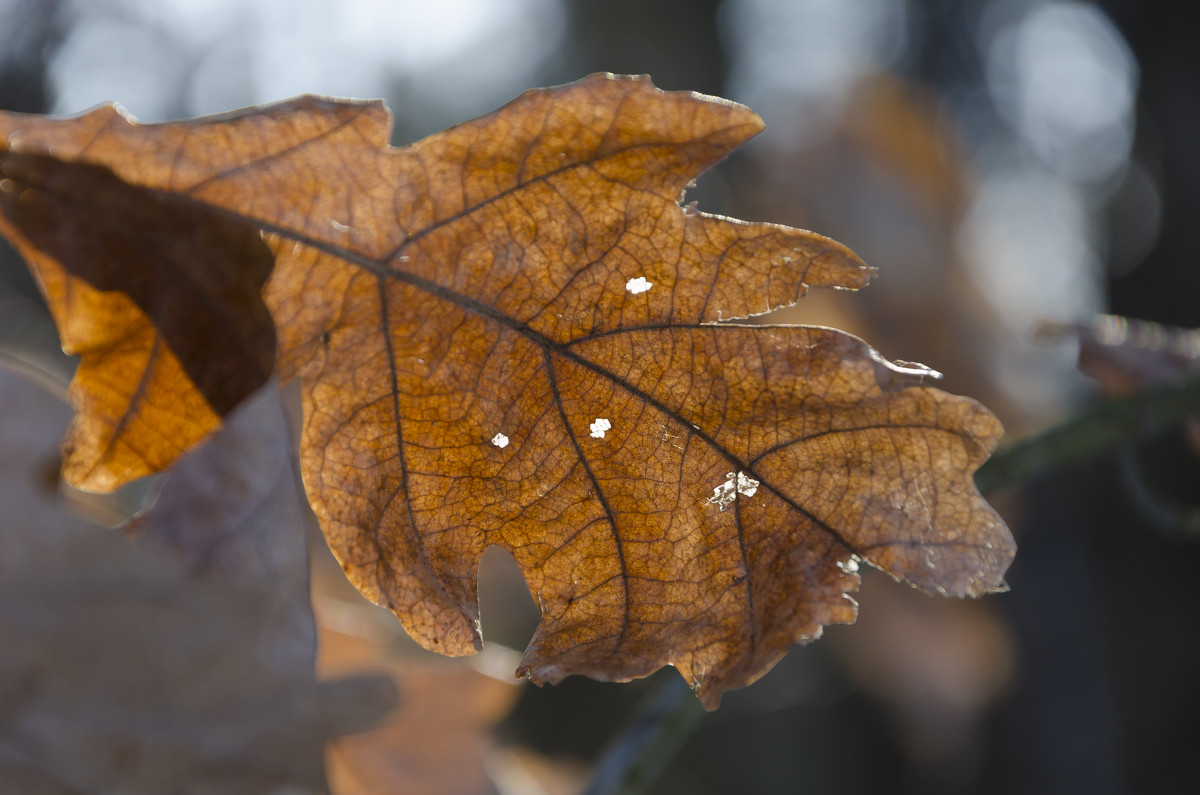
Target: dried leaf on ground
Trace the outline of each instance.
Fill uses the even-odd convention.
[[[437,670],[395,665],[392,678],[403,697],[402,702],[385,723],[369,732],[332,741],[326,758],[330,785],[334,795],[374,795],[379,792],[394,795],[489,795],[496,792],[485,765],[487,730],[502,719],[515,703],[519,688],[481,673],[468,666],[457,666],[455,670]]]
[[[321,627],[321,676],[349,676],[367,671],[388,673],[402,697],[400,704],[381,724],[367,732],[337,739],[328,745],[326,757],[330,784],[333,795],[374,795],[379,792],[394,795],[489,795],[496,792],[486,762],[494,749],[487,732],[510,712],[521,690],[516,683],[495,678],[468,664],[437,665],[398,658],[369,641]]]
[[[270,530],[255,553],[249,551],[260,527],[291,520],[297,496],[286,453],[276,463],[285,468],[247,472],[247,489],[219,497],[213,506],[226,522],[219,575],[190,570],[171,546],[135,538],[74,518],[62,509],[43,473],[58,460],[54,447],[70,410],[30,384],[0,370],[0,396],[6,411],[0,422],[0,502],[5,508],[0,544],[0,775],[7,791],[35,793],[119,792],[258,793],[285,786],[292,792],[323,792],[322,747],[330,733],[377,718],[390,687],[376,678],[320,687],[314,677],[314,636],[306,589],[294,586],[305,578],[304,536],[300,525],[292,525],[288,537]],[[212,438],[212,456],[224,462],[240,457],[239,432],[244,425],[283,428],[276,391],[271,386],[243,408],[228,428]],[[167,517],[172,503],[186,501],[190,482],[207,483],[204,447],[179,467],[190,479],[170,478],[161,497]],[[162,526],[153,508],[137,521],[150,534]],[[190,524],[214,519],[210,512],[196,512],[179,519]],[[240,501],[248,514],[234,518],[232,499]]]
[[[440,795],[493,795],[496,791],[529,793],[560,791],[522,785],[513,789],[494,777],[506,775],[513,748],[500,748],[490,732],[514,707],[525,683],[509,678],[518,653],[490,642],[482,654],[471,658],[451,660],[424,652],[405,635],[390,613],[371,604],[348,584],[340,568],[325,549],[314,549],[312,600],[317,621],[318,641],[317,674],[322,679],[371,673],[389,675],[400,695],[399,705],[370,730],[334,740],[327,745],[326,766],[333,795],[436,793]],[[558,771],[552,760],[540,760],[547,769]]]
[[[566,87],[528,92],[494,113],[400,149],[389,148],[390,119],[382,104],[308,98],[197,121],[139,127],[108,106],[69,121],[3,116],[8,158],[53,157],[72,168],[107,168],[138,197],[164,195],[235,225],[259,229],[276,262],[264,295],[277,329],[281,377],[302,376],[305,410],[302,469],[311,503],[348,575],[370,598],[390,606],[422,645],[452,655],[479,649],[475,570],[484,548],[497,543],[513,552],[543,613],[519,671],[540,683],[579,673],[605,679],[631,679],[673,663],[711,709],[723,690],[756,680],[793,643],[816,637],[824,624],[854,620],[855,559],[862,558],[919,587],[960,597],[997,589],[1014,550],[1011,536],[970,480],[1002,433],[986,408],[927,386],[930,370],[889,364],[857,338],[826,328],[717,324],[795,302],[812,286],[856,289],[872,272],[842,245],[810,232],[708,216],[676,203],[688,181],[763,127],[760,118],[742,106],[689,93],[661,93],[646,80],[597,75]],[[56,185],[4,162],[7,191],[34,205]]]

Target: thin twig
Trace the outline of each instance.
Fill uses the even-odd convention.
[[[1200,537],[1200,508],[1171,499],[1157,492],[1148,479],[1134,447],[1130,445],[1122,448],[1119,459],[1123,483],[1129,496],[1140,515],[1154,525],[1165,535],[1178,541],[1194,541]]]
[[[680,676],[671,676],[648,693],[637,706],[630,721],[614,738],[602,755],[596,773],[584,795],[634,795],[645,792],[658,778],[679,749],[698,726],[706,713]]]
[[[1037,477],[1051,471],[1086,461],[1106,453],[1116,452],[1124,445],[1177,423],[1200,404],[1200,373],[1133,396],[1109,399],[1047,430],[1000,450],[977,471],[975,479],[980,491],[986,494],[1000,488]]]

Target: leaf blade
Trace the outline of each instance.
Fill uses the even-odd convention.
[[[485,547],[497,543],[513,552],[544,615],[520,670],[540,682],[573,673],[625,680],[673,663],[711,709],[724,689],[749,683],[766,671],[791,643],[814,638],[826,624],[853,620],[858,555],[923,588],[970,596],[998,588],[1014,549],[1006,528],[976,492],[969,476],[995,445],[1001,428],[984,408],[921,384],[925,370],[896,367],[854,337],[828,329],[715,324],[793,303],[812,286],[861,288],[873,273],[848,248],[813,233],[704,215],[676,203],[689,179],[761,128],[761,120],[744,107],[691,94],[659,92],[647,80],[598,75],[568,86],[528,92],[502,109],[407,147],[387,147],[389,121],[383,106],[308,97],[201,122],[145,127],[106,123],[78,156],[136,152],[112,167],[118,175],[166,189],[260,231],[275,264],[263,294],[277,328],[280,377],[302,377],[305,409],[302,468],[311,503],[347,574],[369,597],[392,608],[419,642],[448,654],[470,653],[480,646],[475,571]]]

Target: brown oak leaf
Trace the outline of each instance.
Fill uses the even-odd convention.
[[[371,598],[390,607],[419,642],[442,653],[461,654],[480,648],[475,574],[482,551],[494,543],[512,550],[543,613],[519,672],[541,683],[576,673],[622,681],[674,664],[711,709],[723,690],[756,680],[794,643],[814,638],[825,624],[853,621],[859,557],[925,590],[963,597],[998,589],[1014,550],[1011,536],[970,479],[1002,435],[998,421],[980,404],[930,388],[926,368],[891,365],[859,339],[828,328],[721,323],[793,303],[812,286],[856,289],[872,272],[841,244],[809,232],[706,215],[678,203],[688,181],[763,127],[746,107],[689,93],[663,93],[644,79],[597,75],[564,87],[528,92],[499,110],[406,147],[389,148],[390,118],[382,105],[310,97],[193,122],[139,126],[108,106],[68,121],[5,116],[4,209],[51,202],[52,181],[29,179],[7,163],[26,156],[109,170],[144,202],[170,198],[231,227],[211,234],[220,242],[256,229],[276,261],[263,295],[276,325],[280,377],[301,376],[304,396],[303,477],[326,537],[353,582]]]

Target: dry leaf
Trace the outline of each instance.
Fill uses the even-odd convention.
[[[8,147],[0,146],[0,228],[30,264],[40,282],[67,352],[81,357],[69,392],[76,412],[64,444],[64,477],[81,489],[107,491],[165,467],[218,426],[220,418],[265,382],[273,367],[275,333],[259,294],[273,262],[255,229],[186,198],[131,187],[104,168],[65,164],[45,155],[16,153],[18,135],[9,134]]]
[[[337,739],[327,746],[326,763],[333,795],[374,795],[379,792],[394,795],[488,795],[496,792],[486,765],[489,753],[494,750],[487,732],[510,712],[520,692],[518,685],[484,674],[471,665],[455,664],[436,666],[385,654],[378,646],[322,627],[320,668],[323,676],[387,671],[401,695],[400,705],[378,726],[367,732]]]
[[[508,715],[520,695],[522,683],[499,678],[511,671],[517,653],[494,644],[471,660],[448,660],[423,652],[405,636],[390,614],[367,602],[349,586],[333,559],[314,560],[312,595],[318,635],[317,673],[320,679],[375,673],[389,676],[400,695],[399,705],[371,730],[333,740],[326,746],[326,769],[333,795],[415,794],[458,795],[492,795],[497,791],[491,780],[491,758],[498,751],[489,730]],[[313,551],[325,557],[325,549]]]
[[[1089,322],[1067,324],[1043,323],[1037,332],[1042,337],[1076,336],[1080,342],[1078,364],[1081,371],[1096,381],[1107,394],[1128,395],[1179,379],[1200,369],[1200,330],[1171,328],[1159,324],[1112,315],[1097,315]]]
[[[388,682],[366,678],[319,687],[313,671],[314,636],[306,589],[303,526],[280,527],[297,515],[297,494],[286,454],[248,477],[246,489],[213,495],[212,511],[172,516],[171,503],[187,502],[191,484],[212,483],[203,461],[209,456],[225,465],[256,449],[238,444],[243,426],[259,427],[269,437],[284,428],[274,388],[266,389],[238,411],[231,424],[181,465],[162,493],[163,514],[153,508],[138,521],[150,533],[167,521],[191,524],[235,518],[235,503],[246,509],[239,517],[210,526],[226,539],[207,575],[188,571],[168,544],[143,542],[69,516],[54,500],[53,484],[41,478],[47,463],[56,463],[55,442],[70,415],[67,407],[9,373],[0,371],[0,396],[6,411],[0,426],[0,501],[5,511],[0,543],[0,772],[5,792],[260,793],[282,786],[295,793],[324,791],[322,748],[329,734],[374,720],[388,704]]]
[[[312,676],[316,645],[316,630],[310,601],[309,574],[305,518],[298,474],[293,463],[291,438],[276,384],[271,380],[232,413],[223,428],[206,443],[179,460],[150,509],[128,522],[128,529],[169,548],[193,575],[222,580],[234,588],[253,591],[261,603],[255,607],[264,613],[256,643],[260,652],[289,666],[291,675]]]
[[[332,741],[326,758],[330,785],[334,795],[427,795],[491,795],[496,792],[484,765],[488,729],[504,717],[515,703],[518,688],[462,665],[453,670],[424,670],[396,665],[392,676],[404,698],[387,722],[370,732]]]
[[[1200,370],[1200,329],[1180,329],[1114,315],[1096,315],[1091,321],[1068,324],[1043,322],[1038,329],[1039,336],[1050,338],[1071,335],[1079,339],[1078,366],[1081,372],[1095,380],[1106,394],[1120,396],[1133,394],[1176,381]],[[1193,451],[1200,455],[1200,412],[1194,411],[1186,417],[1184,425],[1185,438]]]
[[[490,544],[507,547],[522,567],[544,616],[519,670],[539,683],[575,673],[625,680],[673,663],[711,709],[722,691],[755,680],[794,642],[815,638],[824,624],[854,620],[857,557],[929,591],[972,596],[999,588],[1014,546],[1005,525],[978,495],[970,476],[1000,439],[1000,425],[984,407],[925,386],[930,370],[889,364],[859,340],[832,329],[715,324],[792,303],[811,286],[861,288],[872,272],[841,244],[808,232],[703,215],[676,203],[690,179],[763,127],[760,118],[742,106],[687,93],[661,93],[646,80],[597,75],[566,87],[529,92],[494,113],[398,150],[387,146],[391,120],[382,105],[309,98],[193,122],[138,127],[107,106],[70,121],[0,116],[8,141],[2,165],[9,235],[24,236],[21,207],[59,206],[56,183],[22,164],[57,159],[45,172],[102,166],[130,185],[128,201],[154,202],[164,195],[234,225],[212,234],[240,242],[246,229],[259,229],[276,262],[264,294],[277,328],[281,376],[302,375],[305,409],[302,469],[311,502],[348,575],[369,597],[391,607],[422,645],[459,655],[479,648],[475,569]]]

